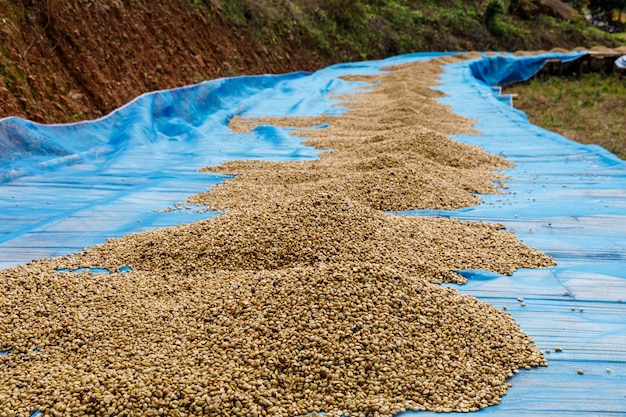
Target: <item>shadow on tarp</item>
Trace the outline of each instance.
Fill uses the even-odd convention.
[[[481,146],[518,164],[505,172],[511,177],[506,194],[484,196],[482,205],[452,212],[420,211],[409,214],[427,216],[442,216],[502,223],[528,244],[557,258],[558,265],[552,269],[520,270],[511,276],[475,271],[463,271],[471,280],[457,289],[500,308],[504,307],[546,353],[550,366],[521,372],[509,380],[513,384],[500,405],[482,410],[477,414],[508,416],[618,415],[626,412],[626,271],[623,267],[626,254],[626,171],[624,163],[599,147],[580,145],[530,124],[524,115],[503,101],[490,86],[476,79],[470,67],[482,61],[478,59],[446,66],[439,89],[449,95],[441,101],[452,106],[454,112],[476,119],[480,135],[456,135],[455,140]],[[240,85],[238,98],[219,98],[229,105],[199,119],[182,115],[177,109],[159,105],[151,117],[138,110],[124,110],[131,114],[143,113],[115,123],[102,119],[91,123],[46,127],[38,125],[34,132],[46,132],[32,141],[39,145],[50,132],[66,129],[72,134],[63,143],[48,144],[51,159],[88,151],[89,147],[66,148],[75,141],[102,145],[94,138],[99,132],[84,133],[91,126],[108,123],[141,138],[117,136],[118,149],[113,148],[104,161],[85,156],[86,163],[51,164],[44,174],[20,177],[0,185],[0,266],[27,259],[66,253],[111,237],[171,223],[153,210],[164,208],[225,178],[195,173],[195,169],[230,159],[292,160],[317,157],[317,152],[305,147],[281,129],[266,126],[249,135],[234,135],[225,125],[232,115],[267,116],[301,116],[343,112],[328,95],[345,92],[364,83],[349,83],[340,79],[341,75],[375,74],[384,66],[437,57],[444,54],[412,54],[379,61],[336,65],[309,75],[295,74],[249,91]],[[501,71],[506,77],[516,76],[519,66],[509,65]],[[156,128],[144,123],[156,114],[164,116]],[[405,412],[402,416],[440,415],[433,413]],[[499,69],[492,61],[486,61],[485,68]],[[549,57],[567,59],[568,55],[553,54]],[[165,93],[176,97],[185,91]]]

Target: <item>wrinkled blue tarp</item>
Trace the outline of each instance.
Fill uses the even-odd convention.
[[[588,52],[580,51],[581,52],[561,53],[549,53],[530,57],[526,56],[500,55],[485,57],[479,60],[472,62],[469,67],[474,77],[488,85],[504,85],[527,80],[535,74],[550,60],[557,59],[563,62],[569,62],[574,61],[586,55]]]
[[[264,95],[279,90],[288,95],[290,89],[298,89],[297,81],[303,78],[310,78],[310,74],[301,72],[277,76],[271,75],[237,77],[207,82],[187,87],[145,94],[100,120],[62,125],[44,126],[15,117],[3,120],[0,124],[0,181],[7,181],[27,175],[41,174],[61,166],[80,164],[95,169],[105,169],[109,166],[127,164],[127,156],[133,159],[138,153],[145,158],[180,155],[185,156],[181,162],[194,163],[190,157],[203,155],[197,149],[208,135],[229,134],[226,124],[230,118],[264,99]],[[318,94],[300,102],[292,103],[289,112],[303,105],[313,111],[317,105],[327,106],[322,96],[327,95],[328,89],[339,88],[340,80],[332,81],[318,89]]]
[[[626,69],[626,55],[622,55],[615,61],[615,65],[619,68],[622,69]]]
[[[458,211],[418,211],[411,215],[442,216],[502,223],[530,245],[557,258],[557,267],[518,271],[510,277],[481,271],[464,271],[470,282],[458,289],[509,311],[542,350],[550,349],[549,367],[522,371],[510,380],[513,386],[500,404],[477,413],[505,416],[613,416],[626,414],[626,171],[625,163],[598,146],[581,145],[530,124],[524,115],[496,96],[488,81],[476,79],[472,66],[493,70],[506,80],[525,76],[543,59],[571,59],[569,54],[528,58],[532,63],[498,66],[492,57],[446,65],[439,89],[450,95],[440,101],[452,106],[454,112],[473,118],[482,134],[456,136],[458,141],[479,145],[518,164],[504,173],[511,176],[506,195],[485,196],[482,205]],[[0,161],[0,167],[25,170],[0,184],[0,268],[44,256],[61,255],[127,233],[198,219],[193,213],[179,215],[155,213],[225,178],[197,173],[196,169],[231,159],[257,158],[279,160],[315,158],[319,152],[306,147],[284,129],[263,126],[256,134],[239,135],[229,131],[225,123],[234,115],[267,116],[311,115],[342,111],[328,95],[332,92],[341,93],[364,84],[342,81],[340,75],[377,73],[384,66],[428,59],[441,54],[413,54],[377,61],[333,66],[312,74],[299,73],[258,79],[243,77],[236,81],[220,80],[197,86],[142,96],[112,115],[94,122],[57,126],[43,126],[13,118],[0,121],[0,133],[15,129],[27,138],[22,157],[12,155]],[[213,106],[195,103],[194,91],[204,91],[204,97],[221,88],[217,96],[197,103],[224,103]],[[0,135],[1,150],[15,145],[18,136]],[[406,412],[403,417],[439,414]],[[517,298],[523,296],[526,306],[522,307]]]

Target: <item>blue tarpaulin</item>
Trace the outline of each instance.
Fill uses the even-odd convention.
[[[341,114],[346,109],[334,106],[339,101],[330,97],[330,92],[340,95],[365,84],[341,80],[342,75],[376,73],[380,67],[410,60],[425,60],[442,54],[421,54],[410,57],[397,57],[382,61],[335,65],[311,74],[303,72],[273,76],[247,76],[215,80],[187,87],[145,94],[102,119],[65,125],[42,125],[14,117],[0,120],[0,269],[42,257],[64,255],[124,234],[201,219],[198,215],[186,212],[157,213],[223,180],[223,176],[198,173],[199,168],[239,159],[292,160],[317,158],[319,151],[301,145],[302,138],[292,137],[285,129],[275,128],[272,133],[258,131],[252,134],[235,134],[226,125],[234,115],[252,116]]]
[[[579,52],[563,53],[550,53],[533,56],[529,56],[499,55],[484,57],[482,59],[473,61],[469,66],[473,76],[488,85],[504,85],[524,81],[530,78],[535,74],[550,60],[558,60],[565,63],[577,60],[586,55],[588,53],[580,50]]]
[[[440,101],[452,106],[454,112],[475,119],[481,134],[455,136],[455,140],[480,146],[518,164],[505,172],[509,177],[507,194],[484,196],[481,205],[457,211],[417,211],[410,215],[441,216],[502,223],[526,243],[556,258],[558,265],[552,268],[516,271],[511,277],[480,271],[463,271],[470,281],[457,289],[510,312],[541,349],[548,350],[549,367],[522,371],[511,379],[512,387],[500,404],[477,413],[494,415],[593,416],[626,414],[626,168],[625,163],[598,146],[580,145],[529,123],[526,117],[499,98],[490,85],[528,77],[549,59],[572,60],[577,54],[552,54],[526,58],[483,57],[446,66],[439,89],[449,95]],[[375,74],[384,66],[432,58],[443,54],[413,54],[377,61],[336,65],[311,74],[297,73],[278,76],[244,77],[212,81],[189,87],[147,94],[100,120],[67,125],[44,126],[16,118],[0,120],[0,268],[42,257],[61,255],[132,232],[199,219],[199,215],[157,212],[224,179],[220,176],[196,173],[196,169],[234,159],[294,160],[316,158],[318,153],[281,128],[268,128],[249,134],[235,134],[226,127],[231,116],[300,116],[342,112],[328,93],[344,93],[364,84],[340,80],[341,75]],[[408,412],[404,416],[431,415],[435,414]],[[523,297],[526,307],[516,300]]]
[[[456,288],[500,308],[506,307],[524,331],[534,338],[538,347],[552,352],[546,355],[549,367],[520,372],[510,380],[512,387],[499,405],[482,410],[477,414],[505,416],[610,416],[626,414],[626,242],[626,164],[604,149],[594,145],[582,145],[531,124],[523,113],[503,102],[489,86],[474,77],[470,66],[478,61],[446,65],[440,89],[449,96],[439,100],[451,106],[454,112],[477,120],[476,128],[483,134],[454,136],[454,140],[483,147],[489,152],[503,156],[518,165],[503,172],[513,178],[506,182],[508,194],[483,196],[483,203],[478,206],[452,212],[412,212],[416,215],[441,216],[502,223],[526,243],[556,258],[557,266],[545,269],[522,269],[507,277],[481,271],[467,271],[468,284]],[[525,306],[521,306],[518,297],[523,298]]]

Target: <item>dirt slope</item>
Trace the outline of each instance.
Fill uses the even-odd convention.
[[[144,92],[190,84],[204,80],[238,74],[277,73],[298,70],[311,70],[330,63],[329,57],[322,57],[312,48],[298,48],[297,54],[288,42],[272,50],[265,48],[243,29],[224,24],[218,8],[196,7],[183,0],[151,1],[25,0],[21,2],[0,1],[0,111],[0,117],[18,115],[37,121],[52,121],[59,122],[98,117],[107,113]]]

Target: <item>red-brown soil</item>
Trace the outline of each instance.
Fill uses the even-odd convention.
[[[9,1],[1,0],[0,8],[0,117],[16,115],[42,122],[63,122],[100,117],[145,92],[186,85],[204,80],[240,74],[278,73],[299,70],[311,70],[328,65],[332,61],[305,45],[294,45],[287,39],[277,39],[275,48],[266,48],[245,28],[224,24],[219,6],[198,8],[183,0],[156,1],[34,0]]]

